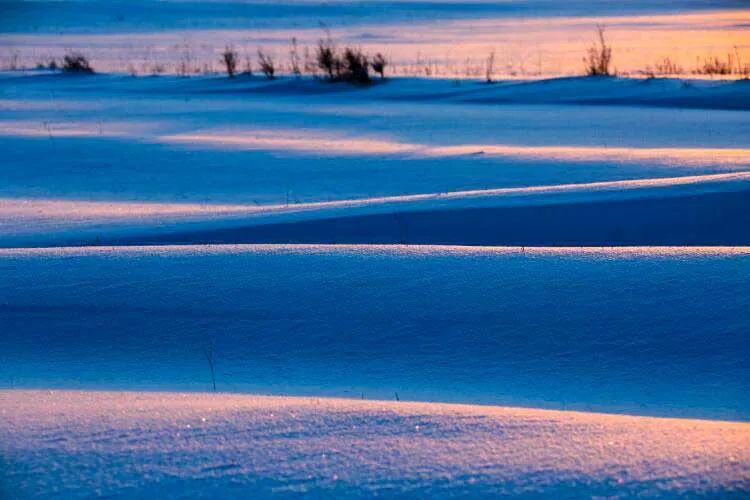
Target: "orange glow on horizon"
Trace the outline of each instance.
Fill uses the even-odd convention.
[[[367,24],[354,27],[333,27],[332,34],[337,43],[357,45],[367,52],[382,52],[390,59],[390,74],[482,78],[485,72],[485,60],[492,50],[496,55],[495,72],[498,77],[544,77],[582,74],[582,57],[594,40],[596,24],[606,26],[607,38],[613,48],[613,64],[619,73],[635,75],[667,57],[689,75],[705,58],[739,59],[741,65],[750,65],[750,8],[676,14],[585,17],[494,17],[448,21],[424,21],[412,23],[407,30],[400,24]],[[219,30],[215,29],[107,34],[9,34],[0,38],[1,44],[14,50],[33,67],[39,59],[62,53],[62,47],[76,47],[86,51],[101,71],[125,72],[130,69],[146,74],[159,65],[167,73],[175,72],[184,51],[194,59],[196,71],[220,71],[218,54],[227,43],[234,45],[240,54],[253,54],[260,45],[277,59],[282,73],[286,71],[289,40],[294,36],[301,46],[313,47],[321,36],[320,27],[292,29]],[[377,41],[371,41],[362,35],[377,32]]]

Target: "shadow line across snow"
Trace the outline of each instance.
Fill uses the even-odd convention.
[[[750,190],[736,192],[706,193],[660,198],[638,198],[541,205],[394,211],[389,213],[335,216],[288,222],[248,222],[233,227],[164,231],[100,240],[106,244],[210,244],[233,243],[407,244],[569,246],[720,245],[750,245]]]

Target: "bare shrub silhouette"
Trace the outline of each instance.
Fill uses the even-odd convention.
[[[734,50],[736,58],[736,62],[737,74],[744,80],[750,80],[750,62],[745,62],[744,65],[740,55],[738,47],[734,45]]]
[[[248,75],[252,76],[253,72],[252,67],[252,60],[250,55],[245,51],[244,56],[244,67],[243,72]]]
[[[298,78],[300,77],[302,72],[300,66],[300,58],[297,40],[294,36],[291,41],[289,54],[290,58],[290,68],[293,75]]]
[[[335,47],[330,37],[330,34],[327,34],[326,38],[321,38],[317,44],[315,58],[319,68],[321,69],[330,81],[333,81],[337,75],[337,71],[341,66]]]
[[[587,55],[584,59],[586,74],[589,76],[608,76],[612,75],[610,68],[612,57],[612,49],[607,43],[605,37],[605,28],[601,25],[597,26],[597,40],[588,50]]]
[[[487,83],[492,83],[494,74],[495,54],[494,50],[490,52],[490,53],[486,61],[485,75],[485,79]]]
[[[725,61],[716,56],[708,57],[699,62],[699,65],[695,72],[697,74],[712,76],[719,75],[730,75],[733,73],[734,63],[732,54],[727,54]]]
[[[221,60],[224,65],[227,74],[229,78],[233,78],[235,76],[239,57],[237,52],[235,51],[233,47],[229,45],[225,47]]]
[[[663,58],[655,64],[655,73],[662,75],[675,75],[682,74],[685,70],[675,62],[668,56]]]
[[[267,79],[275,79],[275,64],[272,57],[264,52],[263,49],[258,49],[257,53],[258,59],[258,63],[260,67],[261,72],[265,75]]]
[[[213,391],[216,392],[216,382],[214,360],[214,355],[213,342],[203,349],[204,358],[205,357],[209,367],[212,381]]]
[[[186,43],[181,45],[177,45],[176,48],[179,49],[179,60],[176,66],[176,70],[177,74],[184,77],[188,76],[192,73],[198,73],[196,66],[197,62],[191,46]],[[154,72],[158,74],[165,72],[166,69],[164,64],[155,63]]]
[[[656,62],[653,67],[649,65],[643,70],[639,71],[640,73],[644,75],[649,79],[654,79],[657,75],[662,76],[669,76],[683,74],[685,69],[679,65],[668,56],[665,56]]]
[[[705,58],[698,68],[696,73],[706,75],[721,75],[725,76],[730,75],[736,75],[744,79],[750,78],[750,62],[743,64],[738,48],[734,46],[734,53],[727,53],[724,61],[718,57],[711,57]]]
[[[379,74],[381,79],[384,79],[384,75],[385,67],[387,66],[387,62],[385,58],[382,53],[378,52],[373,58],[371,65],[372,68],[375,73]]]

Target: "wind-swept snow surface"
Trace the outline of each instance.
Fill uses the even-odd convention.
[[[5,333],[0,381],[5,387],[206,390],[212,385],[204,350],[212,350],[219,390],[286,394],[389,398],[396,392],[406,399],[487,403],[670,416],[750,420],[747,361],[750,354],[750,248],[707,248],[542,249],[457,247],[297,246],[252,246],[122,247],[3,250],[0,256],[4,285],[0,290],[0,328]]]
[[[744,58],[750,16],[733,1],[510,1],[279,2],[259,1],[0,2],[0,57],[22,65],[58,55],[63,48],[85,49],[98,73],[84,76],[44,70],[0,71],[0,497],[117,497],[425,496],[750,496],[750,141],[750,83],[741,81],[662,78],[584,77],[520,80],[518,62],[499,59],[538,53],[536,77],[578,72],[596,22],[607,23],[619,70],[650,63],[655,50],[676,50],[691,63],[709,48],[731,47],[733,57]],[[242,58],[262,40],[270,54],[288,53],[291,35],[308,44],[322,36],[321,19],[339,43],[386,50],[391,70],[404,71],[415,48],[429,59],[459,43],[439,64],[452,78],[393,77],[361,87],[306,77],[221,76],[210,71],[223,45],[234,42]],[[500,38],[498,64],[509,77],[491,84],[454,77],[456,58],[485,57]],[[197,64],[207,67],[204,76],[128,76],[106,71],[165,64]],[[420,60],[413,75],[436,65]]]
[[[167,243],[379,243],[505,245],[749,245],[750,241],[750,148],[745,139],[750,135],[750,86],[745,82],[694,82],[583,78],[487,84],[438,80],[398,79],[364,89],[304,79],[269,82],[255,78],[135,78],[106,75],[87,77],[9,73],[0,78],[5,113],[0,121],[0,145],[6,153],[0,173],[0,246]]]
[[[0,454],[16,466],[0,473],[0,491],[15,497],[127,496],[206,497],[220,498],[280,496],[339,497],[494,497],[508,495],[568,497],[657,495],[744,498],[750,488],[750,424],[621,416],[583,413],[425,403],[165,393],[38,391],[0,391]]]

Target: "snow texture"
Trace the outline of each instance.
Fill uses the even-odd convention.
[[[203,350],[213,348],[218,389],[225,391],[351,397],[390,398],[395,391],[407,399],[495,404],[667,416],[750,420],[747,359],[750,355],[750,248],[494,248],[427,246],[240,246],[118,247],[2,250],[0,256],[4,285],[0,290],[0,319],[5,336],[0,381],[5,387],[109,389],[211,390],[211,377]]]
[[[744,498],[750,488],[750,430],[745,423],[651,418],[523,409],[405,402],[206,394],[49,391],[0,391],[0,453],[16,465],[0,477],[0,486],[9,496],[59,498],[98,496],[155,497],[373,497],[496,497],[501,495],[570,497],[693,496]]]
[[[0,122],[0,144],[6,152],[0,175],[0,247],[96,244],[183,243],[378,243],[508,245],[747,245],[750,241],[750,152],[744,139],[750,135],[748,82],[695,82],[576,78],[491,85],[434,80],[398,79],[365,90],[308,80],[281,79],[270,83],[254,78],[135,78],[107,75],[88,77],[42,74],[6,74],[0,81],[5,112]]]
[[[577,1],[236,1],[0,2],[0,65],[26,67],[0,75],[0,497],[426,497],[750,496],[750,82],[670,78],[576,77],[597,23],[605,23],[618,70],[634,73],[668,54],[687,68],[706,56],[730,54],[746,61],[750,13],[733,0]],[[234,44],[243,59],[262,45],[282,63],[292,36],[310,46],[323,34],[322,21],[337,42],[387,54],[390,77],[364,88],[282,75],[274,81],[244,74],[231,79],[210,72],[225,44]],[[98,74],[82,76],[29,68],[69,49],[85,51]],[[486,57],[493,48],[497,55],[497,82],[481,82]],[[174,76],[182,63],[207,70],[202,75]]]

